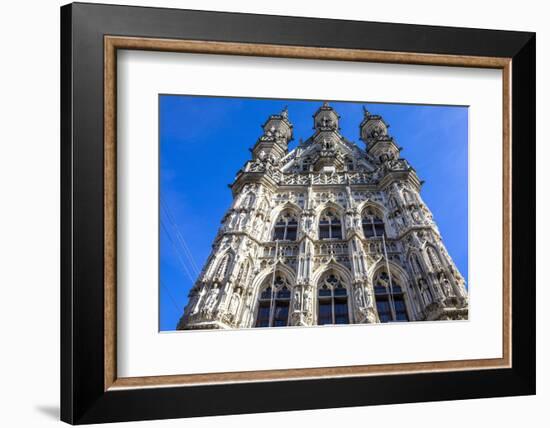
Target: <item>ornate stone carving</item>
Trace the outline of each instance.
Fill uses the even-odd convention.
[[[359,134],[365,145],[363,149],[340,134],[338,113],[326,102],[314,113],[314,135],[301,141],[294,150],[289,151],[288,144],[293,139],[293,129],[288,110],[270,116],[262,127],[263,131],[252,150],[252,157],[238,173],[231,187],[234,201],[224,217],[214,242],[212,252],[189,295],[189,300],[178,326],[182,329],[256,327],[261,299],[261,288],[274,277],[274,272],[287,278],[288,296],[280,299],[273,293],[268,309],[288,310],[288,324],[302,326],[319,324],[320,315],[319,282],[328,271],[337,272],[347,292],[330,297],[338,309],[350,307],[349,322],[362,323],[380,322],[379,307],[373,284],[375,273],[389,266],[394,285],[399,284],[410,320],[463,319],[468,317],[468,303],[465,282],[447,253],[430,211],[420,196],[420,181],[408,162],[400,156],[400,150],[389,133],[387,123],[378,115],[365,111]],[[327,220],[325,213],[329,208],[340,221],[341,230],[327,237],[320,232],[321,222]],[[296,223],[286,221],[286,233],[277,234],[278,216],[286,210],[292,212]]]

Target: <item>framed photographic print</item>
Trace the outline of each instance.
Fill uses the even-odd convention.
[[[531,33],[88,4],[76,4],[61,7],[62,99],[62,273],[61,314],[62,420],[74,424],[535,394],[535,193],[535,35]]]

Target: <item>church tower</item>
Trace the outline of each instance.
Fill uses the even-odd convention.
[[[468,319],[468,297],[464,280],[446,250],[438,229],[420,195],[421,183],[414,169],[400,155],[400,148],[388,132],[389,126],[381,116],[372,114],[365,109],[359,132],[364,148],[346,139],[340,132],[338,113],[325,101],[313,115],[313,134],[290,152],[288,146],[293,139],[293,128],[287,109],[270,116],[262,127],[263,133],[252,149],[252,157],[238,173],[232,185],[233,202],[226,214],[213,244],[213,250],[189,295],[189,300],[177,329],[272,327],[462,319]]]

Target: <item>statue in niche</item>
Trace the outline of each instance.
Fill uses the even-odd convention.
[[[206,299],[205,304],[202,310],[208,318],[211,315],[217,302],[218,298],[219,290],[218,288],[211,289]]]
[[[346,223],[346,227],[347,229],[351,229],[353,226],[352,217],[348,215],[345,219]]]
[[[367,286],[365,289],[365,306],[368,308],[373,306],[373,298],[371,289]]]
[[[293,305],[294,303],[294,311],[300,311],[301,307],[300,296],[300,292],[299,287],[295,287],[294,290]]]
[[[452,291],[452,287],[449,281],[446,276],[442,273],[441,272],[439,279],[440,284],[443,292],[446,297],[452,296],[453,295]]]
[[[259,154],[258,158],[262,161],[266,158],[266,153],[263,149]]]
[[[362,289],[361,285],[359,285],[355,288],[354,292],[356,304],[357,308],[362,312],[365,308],[364,298]]]
[[[237,294],[239,293],[234,293],[231,298],[229,307],[228,312],[233,315],[235,315],[237,311],[240,301],[240,296]]]
[[[307,286],[304,291],[304,312],[309,315],[312,311],[312,288],[311,286]]]

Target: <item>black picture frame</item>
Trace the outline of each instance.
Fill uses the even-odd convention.
[[[535,33],[260,15],[76,3],[61,7],[61,420],[76,424],[326,408],[535,394],[535,37]],[[512,58],[512,347],[512,367],[505,369],[300,380],[118,390],[104,390],[104,221],[104,126],[104,35],[325,47],[436,54],[502,57]]]

